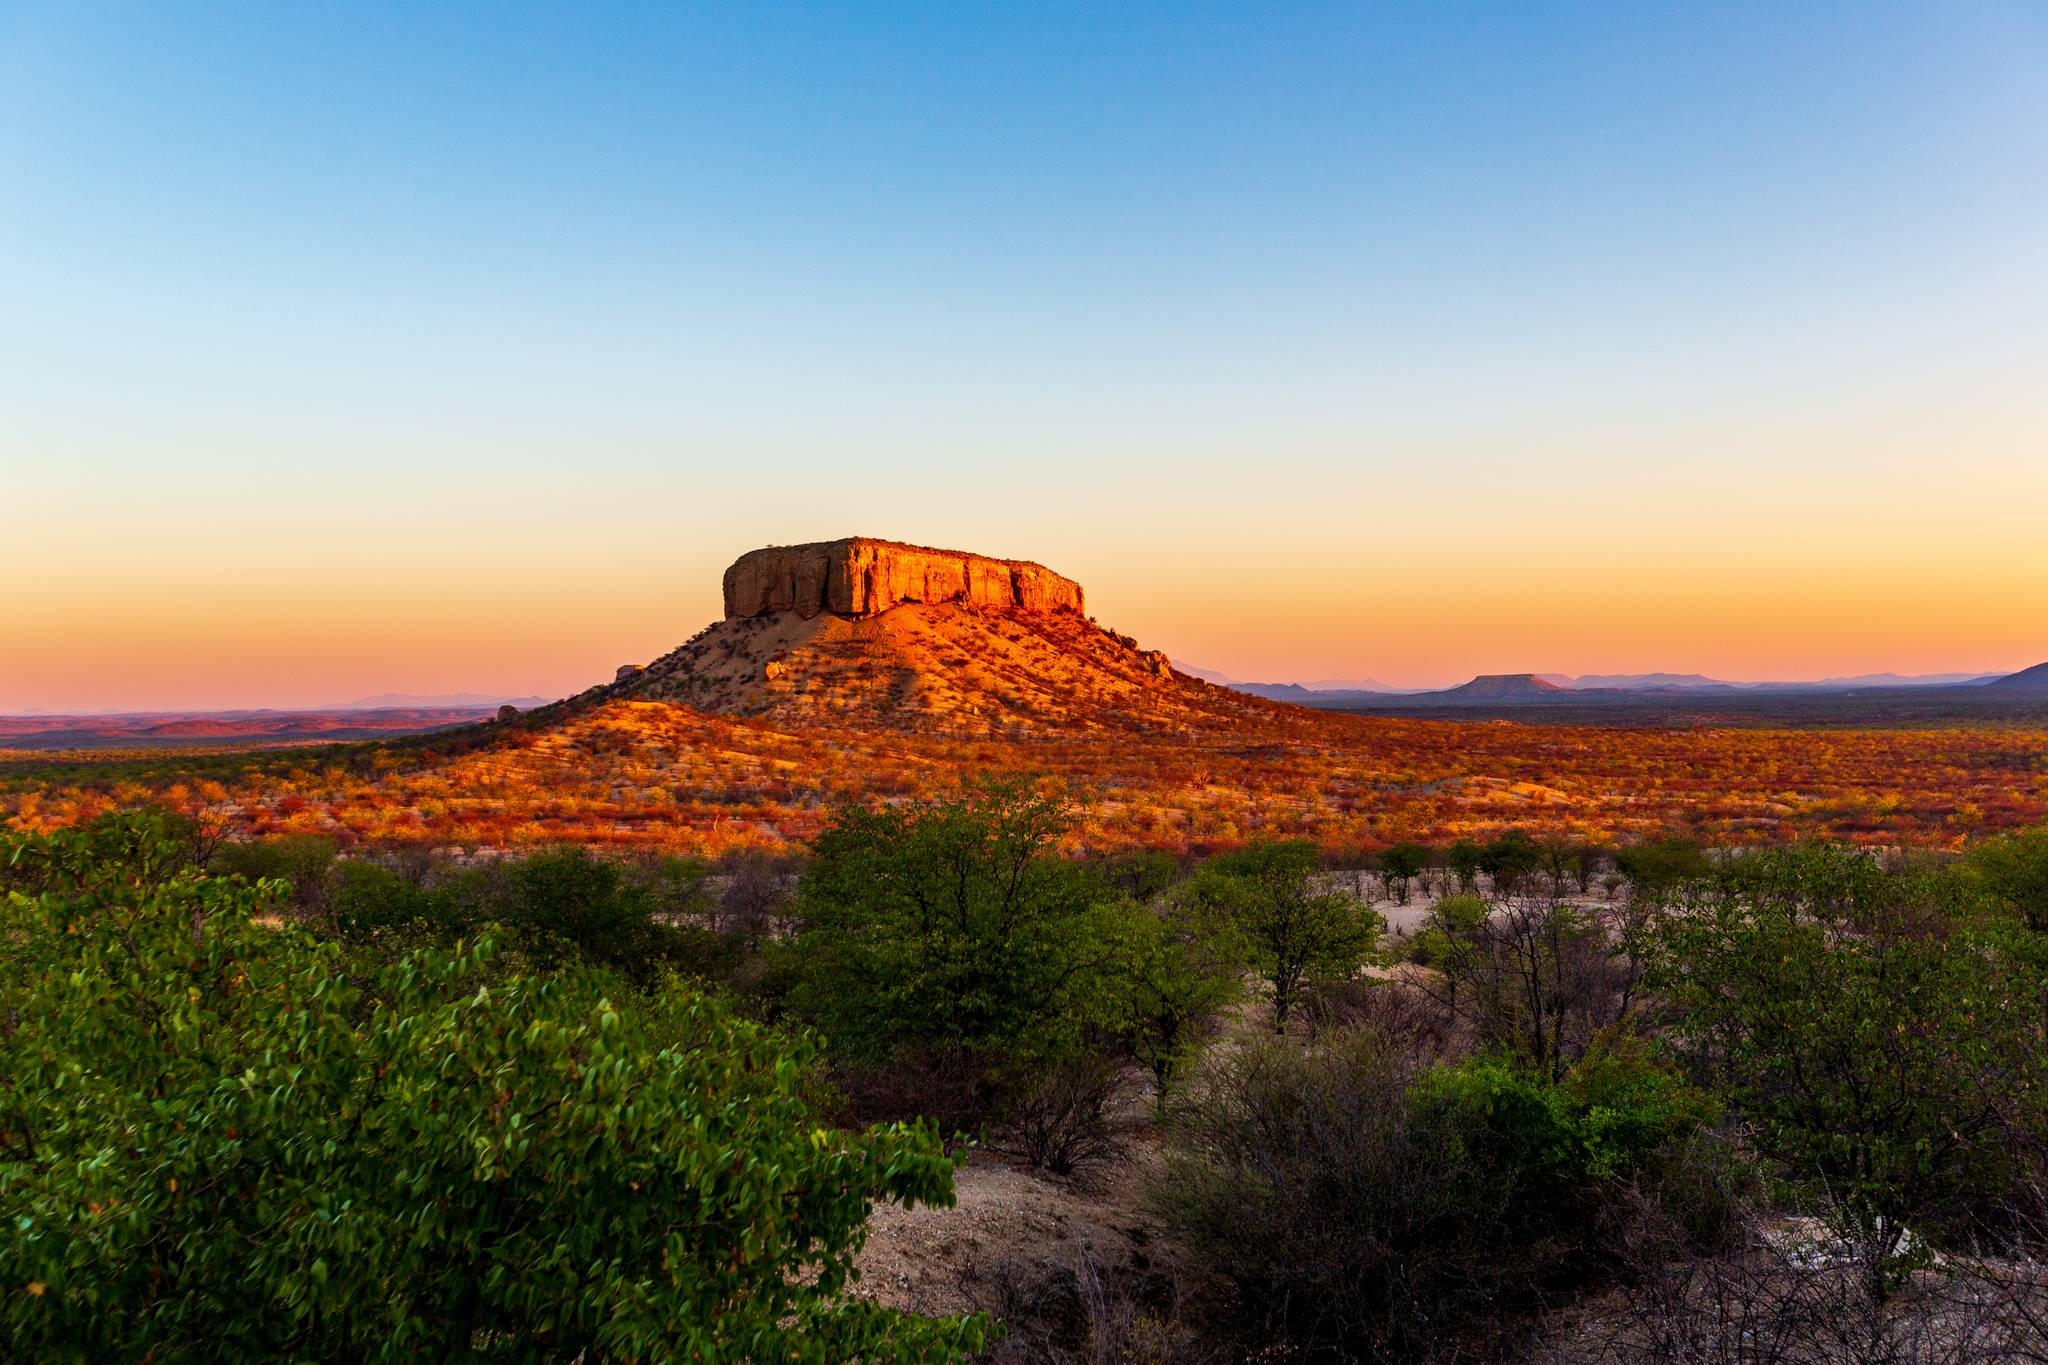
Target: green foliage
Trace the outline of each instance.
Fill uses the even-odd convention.
[[[1529,1240],[1558,1215],[1557,1202],[1570,1197],[1575,1183],[1587,1174],[1587,1164],[1562,1091],[1501,1059],[1483,1058],[1425,1071],[1410,1093],[1415,1130],[1432,1134],[1443,1145],[1447,1167],[1437,1196],[1443,1213],[1462,1222],[1497,1217],[1510,1237]]]
[[[1411,1359],[1460,1330],[1588,1275],[1606,1263],[1614,1221],[1636,1196],[1636,1179],[1695,1138],[1711,1107],[1674,1074],[1624,1045],[1556,1085],[1504,1060],[1486,1058],[1414,1073],[1395,1039],[1354,1031],[1320,1047],[1257,1039],[1214,1059],[1169,1111],[1167,1170],[1153,1197],[1196,1264],[1232,1284],[1262,1333],[1323,1359]]]
[[[1679,888],[1706,879],[1713,871],[1703,849],[1695,842],[1680,838],[1669,838],[1622,848],[1614,856],[1617,869],[1631,884],[1634,894],[1654,899],[1671,894]]]
[[[1698,1131],[1718,1117],[1711,1099],[1651,1057],[1639,1041],[1625,1036],[1590,1054],[1555,1084],[1505,1058],[1485,1057],[1427,1071],[1412,1092],[1421,1126],[1448,1136],[1461,1169],[1477,1177],[1462,1206],[1468,1216],[1481,1217],[1489,1208],[1540,1219],[1560,1216],[1551,1203],[1587,1181],[1624,1178],[1660,1147]]]
[[[163,811],[145,810],[117,816],[104,816],[47,839],[11,837],[0,829],[0,893],[15,892],[30,896],[74,894],[113,887],[149,888],[190,872],[196,861],[197,830],[190,819]]]
[[[703,912],[702,865],[678,858],[637,866],[600,858],[581,848],[545,851],[481,868],[420,880],[368,859],[338,862],[327,875],[325,896],[334,927],[350,942],[374,947],[388,956],[429,944],[446,946],[490,930],[508,949],[499,968],[553,970],[571,961],[610,968],[645,986],[669,970],[715,979],[726,969],[727,947],[718,936],[694,924],[674,922]]]
[[[1488,919],[1490,908],[1482,898],[1467,892],[1443,898],[1435,905],[1408,945],[1407,957],[1419,965],[1436,967],[1453,983],[1464,978],[1463,960],[1475,952],[1478,934]]]
[[[1596,876],[1604,866],[1611,864],[1613,854],[1611,850],[1594,844],[1580,844],[1573,849],[1571,857],[1571,872],[1578,891],[1583,895],[1589,891]]]
[[[1117,971],[1118,1031],[1135,1060],[1152,1072],[1158,1094],[1163,1098],[1184,1066],[1197,1055],[1223,1012],[1241,998],[1244,948],[1229,917],[1196,897],[1130,909],[1123,930],[1123,950]]]
[[[64,890],[6,896],[0,943],[0,1331],[18,1358],[42,1361],[163,1360],[950,1360],[982,1344],[982,1323],[912,1318],[841,1296],[873,1201],[949,1202],[952,1167],[928,1127],[836,1132],[819,1127],[805,1100],[808,1050],[686,995],[652,1011],[625,1007],[603,977],[578,966],[553,979],[516,977],[479,985],[489,948],[425,949],[361,976],[338,943],[268,917],[284,888],[103,860],[107,830],[0,844],[0,865],[44,867]]]
[[[449,943],[472,936],[482,925],[470,906],[447,887],[429,888],[380,863],[358,859],[339,863],[331,874],[330,904],[333,926],[343,938],[353,943],[377,944],[400,949],[434,943]]]
[[[1503,894],[1516,890],[1527,876],[1543,865],[1543,852],[1529,835],[1519,830],[1510,830],[1483,847],[1478,862],[1479,868],[1491,878],[1496,894]]]
[[[654,920],[654,899],[645,885],[629,882],[621,866],[578,847],[536,854],[515,863],[506,871],[506,895],[497,913],[516,932],[523,947],[543,968],[578,959],[642,974],[667,957],[677,935],[673,927]]]
[[[1949,1200],[2004,1187],[2002,1130],[2039,1100],[2048,1079],[2042,1032],[2045,979],[2035,938],[2018,929],[1968,913],[1959,879],[1925,872],[1892,873],[1855,850],[1814,847],[1750,855],[1682,895],[1651,929],[1652,980],[1681,1010],[1680,1027],[1714,1066],[1728,1099],[1752,1125],[1757,1148],[1780,1164],[1787,1178],[1828,1207],[1841,1234],[1888,1250],[1907,1223],[1936,1217]]]
[[[302,904],[315,903],[322,895],[339,850],[336,840],[322,835],[297,834],[250,841],[224,843],[214,852],[209,869],[221,875],[239,875],[250,881],[269,879],[286,882]]]
[[[1321,856],[1314,845],[1305,841],[1256,843],[1211,860],[1188,885],[1191,902],[1225,912],[1245,945],[1250,964],[1267,981],[1276,1029],[1282,1031],[1305,986],[1317,979],[1341,980],[1353,976],[1372,954],[1382,927],[1380,917],[1348,894],[1315,891],[1312,879],[1321,871]]]
[[[1718,1103],[1652,1054],[1650,1047],[1634,1033],[1609,1032],[1568,1072],[1555,1092],[1566,1101],[1566,1112],[1580,1150],[1579,1165],[1585,1176],[1618,1179],[1636,1169],[1649,1154],[1712,1125],[1721,1117]]]
[[[1409,883],[1425,869],[1430,851],[1418,843],[1397,843],[1382,851],[1378,859],[1380,871],[1393,890],[1399,903],[1405,905],[1409,898]]]
[[[1068,825],[1060,804],[1015,784],[990,784],[959,801],[875,809],[845,808],[819,837],[797,897],[804,927],[790,948],[798,978],[788,1005],[824,1031],[837,1055],[877,1062],[900,1050],[973,1052],[1026,1065],[1074,1052],[1087,1030],[1115,1019],[1109,984],[1123,952],[1116,904],[1089,870],[1058,855],[1056,843]]]
[[[1166,892],[1182,878],[1182,868],[1179,860],[1162,849],[1139,849],[1096,857],[1092,866],[1105,885],[1142,904]]]
[[[1968,869],[1983,893],[2035,933],[2048,933],[2048,826],[1989,840],[1972,849],[1967,860]]]
[[[1453,872],[1458,882],[1460,891],[1469,894],[1475,890],[1477,877],[1485,857],[1484,847],[1469,837],[1455,840],[1446,851],[1446,864]]]

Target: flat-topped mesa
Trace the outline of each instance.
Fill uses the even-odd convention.
[[[868,538],[855,537],[826,542],[755,550],[741,556],[724,574],[724,611],[727,619],[756,617],[787,611],[808,619],[827,612],[846,617],[869,617],[906,603],[950,603],[1040,611],[1085,611],[1082,586],[1034,562],[997,559],[958,551],[939,550]]]

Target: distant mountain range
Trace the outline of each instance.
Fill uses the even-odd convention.
[[[1661,673],[1566,676],[1553,674],[1533,675],[1571,691],[1602,690],[1756,691],[1817,689],[1838,690],[1867,687],[1953,686],[1989,682],[2002,676],[1995,673],[1950,673],[1909,675],[1887,672],[1807,681],[1727,681],[1695,673],[1685,674]]]
[[[1175,659],[1173,665],[1178,671],[1210,683],[1270,699],[1296,702],[1338,700],[1350,698],[1408,694],[1425,689],[1399,688],[1373,678],[1323,679],[1294,682],[1250,682],[1234,679],[1218,671],[1197,667]]]
[[[326,711],[352,711],[431,708],[494,708],[508,703],[523,710],[547,704],[555,699],[538,696],[514,696],[491,693],[459,692],[446,694],[416,694],[388,693],[311,709]]]
[[[2048,691],[2048,663],[2009,676],[1992,673],[1950,673],[1907,675],[1888,672],[1806,681],[1727,681],[1696,673],[1573,675],[1527,673],[1482,675],[1455,687],[1436,689],[1402,689],[1370,679],[1333,680],[1317,683],[1247,683],[1214,672],[1178,665],[1183,671],[1217,684],[1273,700],[1325,705],[1356,701],[1414,704],[1596,703],[1602,701],[1640,701],[1659,698],[1842,694],[1879,690],[1987,688],[2002,693]]]
[[[462,726],[492,717],[498,708],[491,704],[462,705],[365,705],[304,710],[245,709],[241,710],[70,715],[43,713],[0,716],[0,749],[33,750],[148,748],[195,745],[291,744],[386,738]]]

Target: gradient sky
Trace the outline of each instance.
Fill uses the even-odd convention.
[[[2048,659],[2048,8],[2038,2],[1881,4],[982,5],[0,4],[0,710],[320,703],[391,690],[567,693],[669,648],[716,615],[721,568],[748,547],[862,533],[1039,559],[1085,583],[1096,615],[1181,659],[1251,678],[1366,676],[1425,685],[1485,672],[1682,670],[1745,678],[2018,667]]]

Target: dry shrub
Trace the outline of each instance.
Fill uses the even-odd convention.
[[[1452,1060],[1466,1052],[1454,1018],[1431,996],[1407,980],[1361,977],[1319,982],[1305,1004],[1304,1012],[1310,1039],[1328,1039],[1343,1032],[1363,1030],[1384,1037],[1401,1039],[1412,1056],[1423,1061]]]
[[[1292,1344],[1306,1361],[1425,1359],[1454,1342],[1469,1355],[1472,1335],[1505,1324],[1499,1306],[1528,1298],[1568,1251],[1540,1235],[1505,1238],[1491,1200],[1479,1195],[1495,1172],[1474,1168],[1464,1134],[1414,1120],[1408,1098],[1419,1068],[1385,1038],[1360,1032],[1305,1050],[1283,1040],[1255,1039],[1207,1067],[1170,1111],[1169,1171],[1155,1195],[1175,1237],[1203,1271],[1227,1287],[1236,1326],[1260,1340]]]
[[[841,1119],[856,1125],[910,1121],[922,1118],[931,1120],[943,1135],[980,1135],[1000,1107],[1002,1096],[990,1079],[989,1059],[979,1051],[961,1048],[939,1050],[900,1046],[885,1063],[845,1064],[833,1068],[832,1080],[843,1101]]]
[[[994,1268],[995,1314],[1006,1334],[982,1359],[981,1365],[1224,1365],[1248,1358],[1237,1343],[1223,1342],[1192,1324],[1183,1310],[1180,1289],[1173,1277],[1156,1267],[1141,1264],[1107,1265],[1084,1251],[1073,1266],[1031,1275],[1010,1261]]]
[[[1650,1360],[1717,1365],[1951,1365],[1993,1361],[2048,1361],[2048,1268],[2005,1262],[1950,1261],[1940,1270],[1919,1272],[1900,1291],[1880,1301],[1868,1293],[1869,1270],[1848,1257],[1838,1264],[1795,1266],[1774,1248],[1765,1246],[1653,1267],[1569,1343],[1547,1354],[1555,1365]]]
[[[1128,1087],[1128,1075],[1112,1058],[1099,1055],[1087,1055],[1052,1065],[1023,1085],[1005,1107],[1005,1118],[998,1135],[998,1147],[1060,1176],[1113,1157],[1119,1148],[1111,1128],[1111,1111]]]
[[[1735,1211],[1725,1235],[1706,1242],[1648,1204],[1616,1232],[1618,1253],[1627,1265],[1627,1283],[1541,1356],[1552,1365],[1602,1365],[1606,1362],[1669,1361],[1689,1365],[1961,1365],[1981,1361],[2048,1362],[2048,1265],[2022,1248],[2005,1247],[2000,1254],[1949,1254],[1910,1276],[1893,1293],[1873,1294],[1872,1262],[1883,1249],[1832,1240],[1814,1219],[1794,1224],[1750,1204]],[[2009,1224],[2023,1224],[2027,1241],[2039,1245],[2031,1198],[2016,1190]]]

